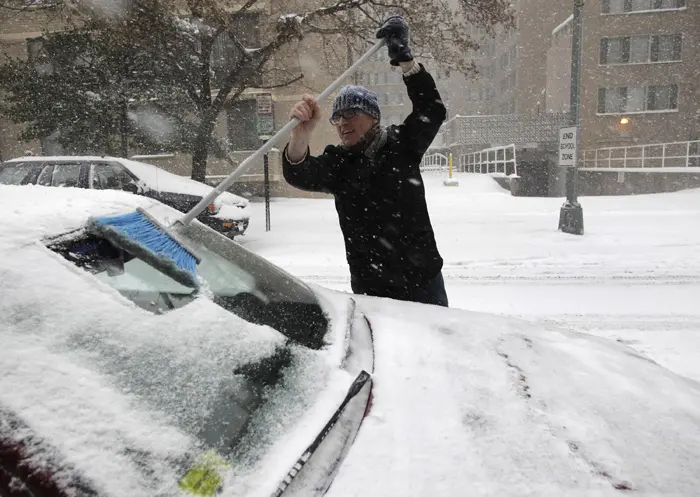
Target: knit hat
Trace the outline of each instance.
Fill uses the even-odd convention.
[[[368,89],[361,86],[348,85],[341,88],[334,102],[332,115],[335,116],[337,112],[353,109],[359,110],[379,120],[382,117],[378,103],[377,94]]]

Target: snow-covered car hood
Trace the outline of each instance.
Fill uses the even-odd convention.
[[[426,496],[525,496],[618,495],[629,488],[636,495],[696,495],[700,479],[700,384],[672,373],[618,342],[510,318],[378,299],[360,298],[357,306],[371,321],[376,351],[372,409],[328,495],[334,497],[377,495]]]

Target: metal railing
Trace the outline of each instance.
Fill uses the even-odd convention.
[[[700,168],[700,140],[694,141],[676,142],[604,148],[583,150],[579,164],[579,169],[653,169]]]
[[[449,158],[443,154],[439,153],[435,153],[431,154],[424,155],[420,168],[421,172],[444,172],[448,170],[449,164]]]
[[[463,172],[491,174],[517,175],[517,163],[516,159],[515,144],[510,145],[494,147],[471,153],[459,156],[459,171]]]

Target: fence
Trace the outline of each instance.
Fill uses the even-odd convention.
[[[686,170],[691,168],[700,169],[700,141],[687,141],[655,144],[651,144],[583,150],[581,156],[579,168],[583,170],[592,170],[609,169],[616,170],[647,169],[658,170],[663,169]]]
[[[494,147],[467,154],[461,155],[459,159],[459,171],[465,172],[491,174],[517,175],[517,167],[515,145],[511,144],[506,146]]]
[[[420,168],[421,172],[444,172],[448,170],[449,158],[443,154],[439,153],[433,153],[435,154],[424,155]]]

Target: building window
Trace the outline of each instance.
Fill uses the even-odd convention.
[[[647,106],[646,110],[653,111],[657,111],[677,109],[678,89],[677,85],[665,85],[661,86],[651,86],[647,88],[647,96],[646,100]]]
[[[213,72],[212,85],[217,88],[223,85],[230,71],[240,60],[243,55],[238,46],[231,38],[228,33],[221,33],[212,46],[210,54],[211,66]],[[231,29],[239,41],[245,46],[251,48],[261,48],[260,27],[260,15],[256,13],[246,13],[233,19]],[[262,73],[254,73],[250,82],[250,86],[263,86]]]
[[[612,64],[632,64],[681,61],[682,34],[673,34],[671,35],[641,35],[624,37],[606,38],[601,39],[600,48],[600,61],[601,65]]]
[[[678,85],[653,85],[645,87],[628,87],[600,88],[598,98],[598,114],[604,114],[636,113],[662,111],[673,111],[678,109]]]
[[[255,99],[242,99],[233,102],[226,108],[228,129],[228,136],[232,149],[236,151],[251,150],[257,149],[260,145],[260,140],[257,134],[257,104]]]
[[[508,87],[511,88],[515,88],[517,85],[517,73],[518,72],[514,71],[508,76]]]
[[[685,8],[686,4],[685,0],[601,0],[601,13],[606,14],[618,14],[636,12],[649,12],[667,10],[676,10]]]
[[[516,61],[517,57],[517,46],[513,46],[509,51],[510,64],[511,63],[512,64]]]
[[[681,55],[682,35],[676,34],[678,35],[656,35],[651,37],[650,62],[677,61],[681,60]]]

